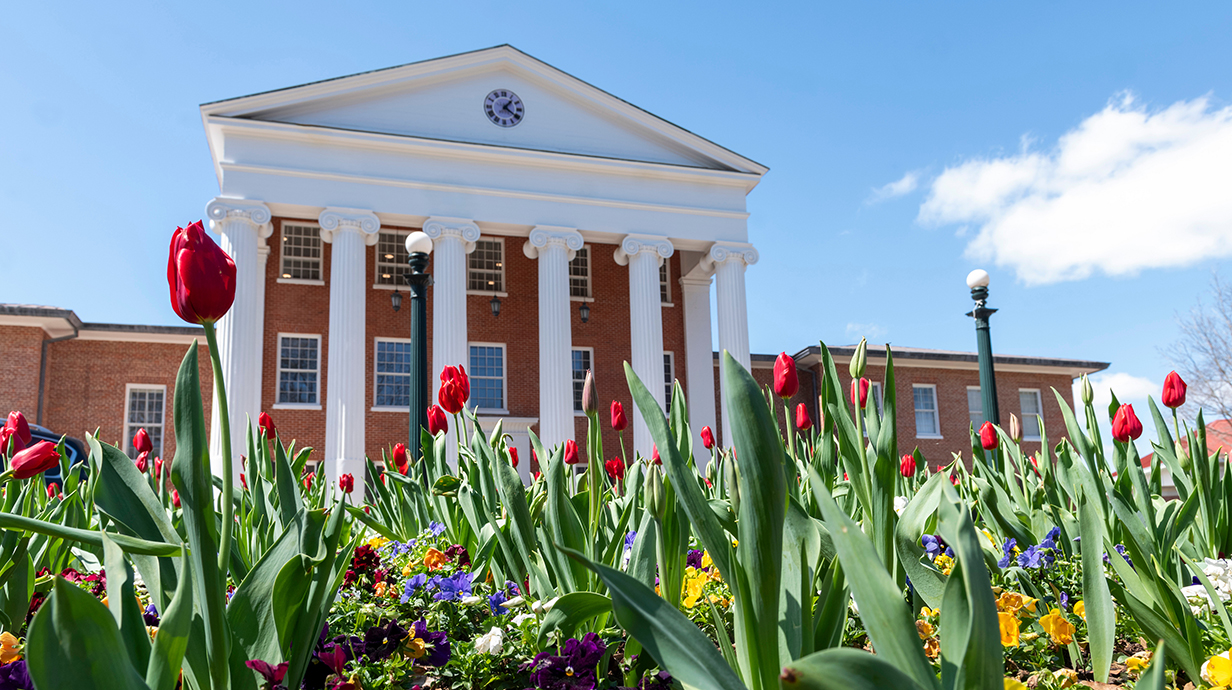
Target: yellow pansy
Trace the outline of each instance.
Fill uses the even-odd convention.
[[[374,549],[377,549],[390,542],[387,538],[378,535],[367,541],[366,544]]]
[[[1150,664],[1150,652],[1141,652],[1126,659],[1125,665],[1130,673],[1135,674],[1139,674]]]
[[[1078,674],[1075,670],[1067,668],[1062,668],[1053,672],[1054,677],[1059,681],[1059,688],[1067,688],[1077,684]]]
[[[424,558],[424,565],[430,570],[434,570],[443,566],[448,561],[444,553],[434,548],[429,548]]]
[[[406,641],[403,642],[403,653],[410,658],[417,659],[423,657],[426,652],[426,643],[421,639],[408,635]]]
[[[388,584],[384,581],[374,584],[374,592],[375,596],[379,597],[384,596],[387,585]]]
[[[1041,627],[1047,632],[1055,644],[1062,645],[1067,645],[1072,642],[1075,629],[1072,623],[1065,619],[1058,609],[1053,608],[1047,615],[1040,618]]]
[[[998,617],[1001,640],[1002,645],[1006,647],[1017,647],[1019,644],[1019,623],[1017,617],[1011,612],[998,612]]]
[[[413,572],[410,563],[403,568],[402,573],[402,577],[410,577]]]
[[[4,632],[0,634],[0,665],[7,664],[19,660],[23,657],[20,652],[21,647],[18,638],[9,632]]]
[[[685,582],[686,596],[684,602],[687,608],[693,608],[701,598],[706,581],[706,577],[690,577],[686,575]]]
[[[1036,613],[1036,605],[1039,600],[1022,595],[1023,604],[1020,613],[1021,616],[1021,611],[1025,611],[1033,615]]]
[[[919,635],[920,639],[926,640],[934,634],[936,628],[931,624],[922,620],[917,620],[915,624]]]
[[[1085,622],[1086,618],[1085,613],[1085,606],[1084,601],[1080,600],[1076,602],[1073,609],[1075,614],[1082,618]]]
[[[1027,690],[1027,686],[1023,683],[1015,678],[1005,677],[1003,684],[1003,690]]]
[[[928,618],[935,617],[939,617],[939,609],[933,609],[925,606],[921,608],[920,616]]]
[[[713,566],[713,562],[708,552],[709,551],[703,551],[703,554],[701,563],[703,568],[709,568]]]
[[[924,650],[927,657],[934,659],[938,657],[940,652],[939,641],[936,637],[932,637],[924,641]]]
[[[1232,684],[1232,649],[1211,658],[1204,663],[1201,669],[1201,678],[1213,686],[1226,686]]]
[[[996,601],[998,612],[1015,613],[1024,606],[1024,595],[1012,592],[1003,592]]]
[[[950,557],[944,554],[940,554],[934,560],[934,565],[942,571],[942,573],[948,576],[950,573],[954,564],[954,560]]]

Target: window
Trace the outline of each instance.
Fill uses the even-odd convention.
[[[980,388],[976,386],[967,386],[967,398],[970,422],[976,430],[981,428],[985,420],[982,407],[982,396]]]
[[[670,413],[674,387],[674,352],[665,352],[663,356],[664,362],[664,372],[665,394],[664,399],[666,413]]]
[[[572,354],[573,410],[578,413],[583,411],[582,403],[583,399],[584,384],[587,371],[592,369],[593,353],[592,348],[573,348]]]
[[[282,223],[280,279],[292,280],[321,281],[321,242],[320,229],[314,225]]]
[[[1041,440],[1042,434],[1042,404],[1040,391],[1035,389],[1020,389],[1019,393],[1023,439],[1037,441]]]
[[[924,438],[941,438],[935,385],[913,385],[914,408],[916,421],[917,437]]]
[[[397,408],[405,412],[410,406],[410,377],[412,350],[410,340],[376,339],[374,372],[375,376],[375,407]]]
[[[320,337],[316,335],[279,334],[278,393],[277,400],[278,405],[305,406],[319,406],[319,353]]]
[[[870,389],[869,393],[870,403],[864,410],[865,420],[864,433],[867,438],[868,432],[868,409],[875,407],[879,420],[883,414],[883,407],[882,384],[877,382],[870,382]]]
[[[384,285],[401,286],[406,285],[404,275],[409,272],[408,255],[405,246],[406,238],[411,231],[383,230],[378,234],[378,241],[375,246],[376,252],[376,285]]]
[[[470,404],[474,407],[486,410],[505,410],[505,348],[503,344],[480,343],[470,345],[470,359],[469,375],[471,387]]]
[[[482,292],[504,292],[504,272],[503,251],[504,243],[502,239],[481,239],[476,242],[475,250],[469,255],[468,290]]]
[[[164,406],[166,390],[165,386],[130,384],[126,387],[127,401],[124,434],[125,451],[131,457],[136,459],[137,453],[132,445],[132,439],[139,429],[145,429],[152,443],[154,456],[161,456],[163,447]]]
[[[661,302],[667,304],[671,302],[671,294],[669,278],[670,269],[668,260],[664,259],[661,264],[659,273],[660,277],[660,284]]]
[[[590,279],[589,244],[578,250],[569,265],[569,285],[571,298],[591,298]]]

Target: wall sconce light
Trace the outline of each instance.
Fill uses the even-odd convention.
[[[492,313],[494,317],[499,317],[501,306],[501,302],[498,296],[494,295],[489,302]]]
[[[589,321],[590,313],[590,308],[586,302],[582,302],[580,305],[579,310],[581,321],[582,323],[586,323]]]

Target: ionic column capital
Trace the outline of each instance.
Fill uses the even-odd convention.
[[[221,224],[225,221],[241,221],[251,224],[260,238],[268,238],[272,233],[273,228],[270,223],[272,216],[270,209],[261,201],[222,197],[217,197],[206,204],[206,216],[210,222],[210,230],[219,233],[223,232]]]
[[[471,253],[475,248],[475,244],[481,234],[479,227],[471,220],[458,218],[440,217],[430,217],[423,225],[423,232],[435,241],[444,238],[458,238],[463,244],[467,253]]]
[[[574,258],[576,251],[582,248],[584,241],[579,231],[573,228],[540,225],[534,227],[523,247],[524,254],[531,259],[537,259],[541,250],[551,246],[559,246],[564,248],[570,261]]]
[[[674,252],[674,246],[666,237],[650,235],[629,234],[623,238],[614,253],[614,258],[617,264],[623,266],[628,264],[631,257],[643,252],[656,254],[657,263],[661,264],[663,260],[671,257]]]
[[[326,208],[319,216],[318,221],[321,227],[320,233],[323,241],[328,243],[332,241],[335,233],[350,231],[359,233],[364,240],[366,245],[375,245],[378,240],[378,232],[380,228],[380,221],[374,213],[368,210],[347,208]]]
[[[734,262],[740,262],[743,266],[754,265],[759,259],[759,254],[753,246],[747,243],[718,242],[713,244],[701,262],[707,270],[713,271],[719,265]]]

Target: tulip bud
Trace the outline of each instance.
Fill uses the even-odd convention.
[[[354,487],[354,478],[352,474],[348,473],[342,475],[339,479],[339,486],[342,492],[346,494],[352,494]]]
[[[450,366],[444,367],[440,375],[441,385],[438,395],[438,399],[442,408],[451,414],[456,414],[460,412],[469,398],[469,379],[462,364],[456,367]]]
[[[724,465],[724,480],[726,484],[729,501],[733,510],[737,515],[739,514],[740,498],[738,470],[734,461],[728,460]]]
[[[1174,449],[1176,456],[1183,471],[1188,472],[1192,464],[1192,461],[1186,445],[1179,440],[1174,443]]]
[[[613,400],[611,404],[611,425],[614,431],[621,432],[628,426],[628,421],[625,415],[622,404],[618,401]]]
[[[624,479],[625,473],[624,461],[619,458],[614,458],[605,462],[605,470],[614,485]]]
[[[1112,425],[1112,434],[1115,439],[1123,443],[1127,443],[1140,437],[1143,431],[1143,426],[1136,416],[1131,404],[1122,404],[1116,412]]]
[[[796,426],[801,431],[806,431],[812,427],[813,423],[808,413],[807,406],[803,403],[798,403],[796,410]]]
[[[149,451],[141,451],[135,461],[135,466],[140,473],[145,474],[148,470],[149,463],[148,459]]]
[[[236,265],[230,256],[225,252],[205,233],[202,223],[198,221],[185,228],[177,228],[171,240],[167,273],[173,308],[182,319],[190,323],[198,324],[217,322],[230,308],[234,300],[236,288]]]
[[[56,482],[52,482],[46,486],[46,490],[47,494],[49,500],[54,499],[57,495],[59,491],[59,486]]]
[[[56,449],[56,445],[48,441],[42,441],[14,454],[9,463],[10,469],[13,473],[13,478],[19,480],[27,479],[47,471],[58,465],[60,456]]]
[[[181,503],[179,494],[177,490],[173,489],[172,494],[172,501],[174,508],[181,508]]]
[[[871,384],[869,380],[861,377],[857,379],[853,379],[851,385],[851,398],[853,403],[858,403],[859,409],[865,409],[867,406],[867,400]]]
[[[1010,437],[1016,442],[1020,442],[1023,439],[1021,422],[1017,416],[1011,413],[1010,417],[1009,432]]]
[[[660,469],[656,466],[649,466],[644,483],[644,497],[646,504],[646,509],[657,519],[663,519],[666,509],[663,483]]]
[[[982,447],[986,450],[992,450],[998,448],[998,436],[995,428],[991,422],[984,422],[979,431],[979,435]]]
[[[22,412],[14,410],[9,413],[4,428],[9,432],[8,436],[12,437],[16,441],[14,444],[14,452],[21,450],[30,445],[32,441],[32,437],[27,420]],[[0,452],[7,452],[7,447],[0,447]]]
[[[700,435],[704,446],[707,450],[714,450],[715,442],[713,432],[710,427],[707,425],[701,429]]]
[[[588,416],[597,413],[599,401],[598,403],[597,393],[594,376],[592,370],[587,370],[584,382],[582,398],[582,411]]]
[[[564,462],[568,465],[576,465],[581,461],[579,455],[579,449],[576,441],[572,439],[565,440],[564,449]]]
[[[392,459],[395,467],[400,474],[407,475],[409,460],[407,447],[401,443],[396,443],[392,450]]]
[[[1172,371],[1166,378],[1164,384],[1161,397],[1162,402],[1167,408],[1175,409],[1183,405],[1186,399],[1187,385],[1176,371]]]
[[[150,453],[153,449],[152,442],[146,430],[143,428],[137,431],[132,440],[133,449],[138,453]]]
[[[434,437],[442,433],[447,433],[449,428],[447,417],[444,410],[439,405],[434,405],[427,409],[427,417],[428,429],[430,433]]]
[[[656,465],[662,465],[662,461],[659,452],[657,448],[657,444],[652,444],[652,462]]]
[[[901,459],[900,466],[900,474],[904,477],[910,478],[915,474],[917,467],[916,461],[913,454],[904,454]]]
[[[774,391],[777,396],[786,399],[795,395],[799,387],[799,382],[794,359],[784,352],[775,359],[773,371]]]
[[[862,377],[866,366],[867,350],[867,340],[863,337],[857,346],[850,361],[849,368],[850,375],[854,380]]]
[[[509,455],[511,466],[516,469],[519,464],[518,452],[516,447],[510,446],[507,449]]]
[[[258,420],[258,424],[260,429],[268,440],[273,440],[276,435],[276,428],[270,415],[265,412],[260,412]]]
[[[1081,396],[1084,405],[1092,405],[1094,398],[1093,388],[1087,375],[1083,374],[1081,379],[1082,391]]]

